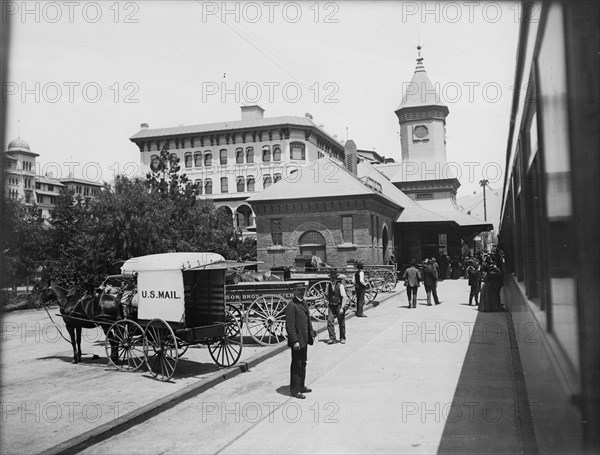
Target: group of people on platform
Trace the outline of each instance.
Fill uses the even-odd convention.
[[[469,305],[473,305],[473,300],[480,311],[484,312],[499,311],[505,311],[500,299],[500,291],[503,285],[504,258],[501,249],[495,249],[490,253],[477,252],[473,257],[466,255],[461,263],[456,256],[454,261],[450,262],[447,255],[442,255],[439,266],[435,258],[426,259],[420,264],[413,260],[402,276],[406,290],[408,301],[408,308],[416,308],[417,294],[421,283],[423,283],[427,296],[427,305],[431,306],[432,296],[436,306],[442,303],[437,294],[437,283],[449,275],[450,279],[466,278],[470,289],[469,298]]]

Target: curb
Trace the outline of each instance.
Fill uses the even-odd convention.
[[[282,342],[243,362],[239,362],[236,366],[229,369],[216,372],[201,380],[197,383],[153,401],[119,418],[101,425],[97,427],[40,452],[40,455],[73,454],[80,452],[91,446],[127,430],[132,427],[141,423],[219,384],[248,371],[259,364],[289,349],[286,342]],[[391,292],[380,300],[374,300],[379,304],[401,292]],[[319,334],[327,330],[326,325],[315,332]],[[352,314],[345,319],[356,317]],[[371,303],[369,310],[375,308]]]

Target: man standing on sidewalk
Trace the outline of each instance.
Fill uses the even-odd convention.
[[[427,305],[431,307],[431,299],[432,293],[434,298],[435,304],[438,305],[441,303],[438,298],[437,291],[438,273],[432,260],[430,259],[426,261],[426,265],[427,264],[422,273],[424,286],[427,294]]]
[[[343,345],[346,341],[345,313],[348,307],[348,299],[344,287],[340,281],[337,272],[333,271],[330,275],[330,282],[328,286],[328,293],[327,297],[328,301],[328,307],[327,326],[329,337],[327,344],[333,344],[337,342],[335,332],[334,321],[337,319],[339,327],[340,337],[340,341]]]
[[[354,276],[354,281],[357,303],[356,301],[357,306],[356,317],[368,317],[363,314],[363,310],[367,283],[365,279],[364,266],[361,261],[356,263],[357,270]]]
[[[409,268],[406,269],[404,273],[402,278],[405,280],[405,284],[407,292],[408,302],[408,308],[411,308],[412,303],[412,308],[416,308],[417,292],[421,278],[420,272],[416,265],[416,260],[413,259]]]
[[[289,302],[286,308],[286,328],[288,341],[288,345],[291,349],[290,382],[290,396],[300,399],[306,398],[304,394],[313,391],[305,386],[306,369],[307,359],[307,346],[312,345],[315,336],[315,332],[312,326],[309,310],[304,298],[306,286],[302,283],[297,283],[293,285],[292,291],[294,295],[293,299]]]

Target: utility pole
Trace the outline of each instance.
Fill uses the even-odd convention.
[[[484,212],[484,220],[487,221],[486,202],[486,186],[488,185],[489,181],[486,179],[481,179],[479,183],[483,188],[483,192]]]

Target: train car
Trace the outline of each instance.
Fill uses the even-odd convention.
[[[598,2],[523,2],[518,45],[513,100],[508,138],[499,243],[506,256],[505,298],[509,307],[518,346],[520,364],[515,366],[523,381],[522,391],[531,406],[518,415],[530,430],[529,435],[538,453],[596,453],[600,452],[599,385],[600,293],[598,184],[600,180],[599,55],[600,16]]]

